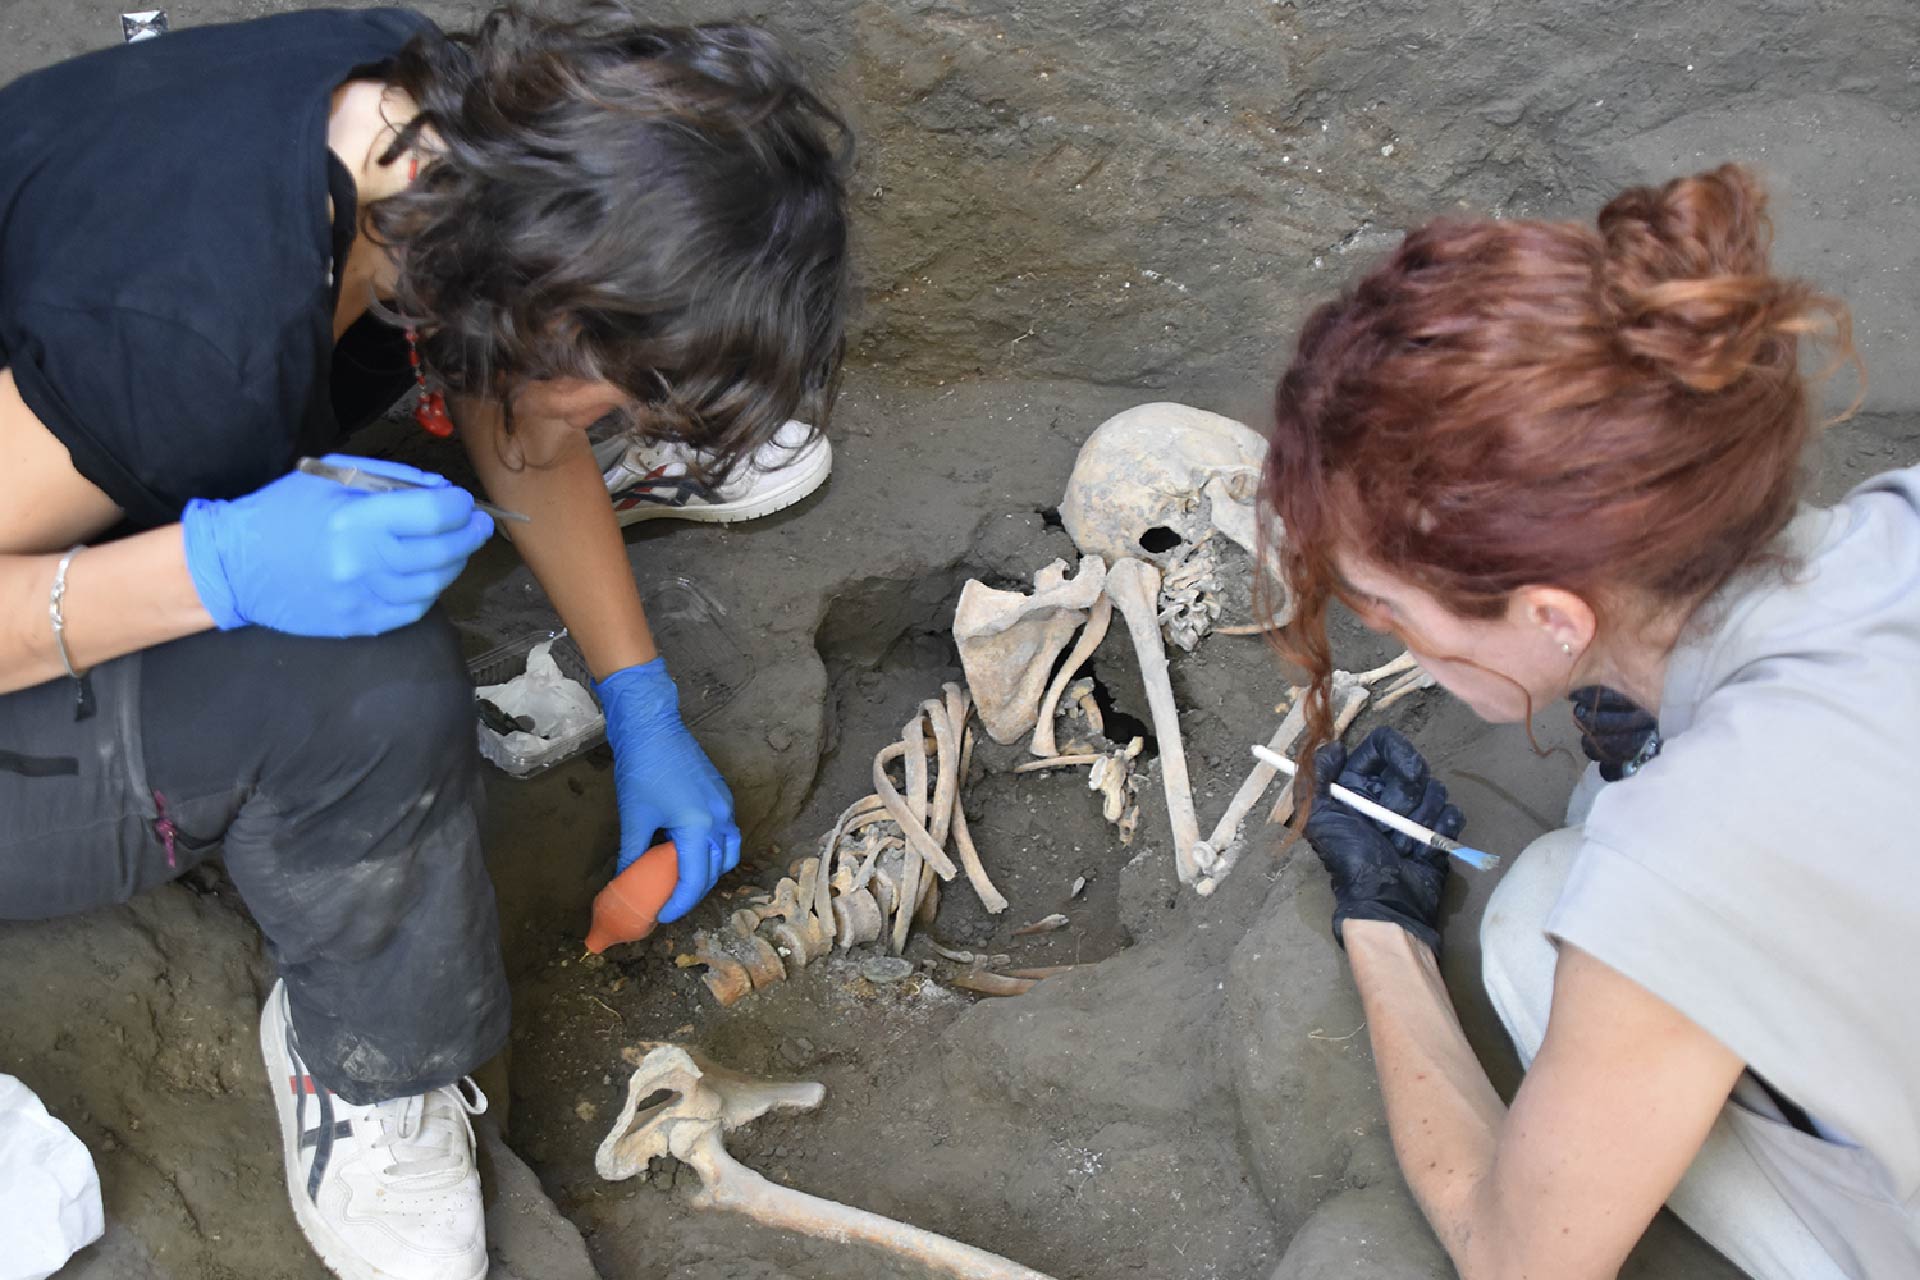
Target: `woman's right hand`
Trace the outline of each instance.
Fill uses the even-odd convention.
[[[1400,926],[1438,953],[1441,898],[1448,872],[1447,855],[1405,835],[1392,831],[1339,801],[1330,792],[1336,783],[1449,838],[1457,837],[1465,824],[1460,809],[1449,803],[1445,786],[1432,778],[1426,761],[1408,739],[1389,726],[1377,727],[1350,755],[1338,740],[1322,745],[1316,753],[1313,801],[1304,834],[1331,875],[1336,901],[1333,925],[1336,938],[1343,940],[1342,925],[1352,919],[1386,921]]]
[[[347,457],[341,462],[429,487],[373,494],[300,472],[291,473],[245,497],[229,501],[194,500],[182,515],[188,568],[203,605],[220,630],[256,625],[296,635],[338,637],[380,634],[416,622],[462,570],[468,558],[491,536],[493,525],[468,492],[431,473],[390,462]]]

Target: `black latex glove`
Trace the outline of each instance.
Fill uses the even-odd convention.
[[[1602,686],[1585,686],[1570,693],[1575,719],[1581,730],[1581,744],[1584,755],[1600,765],[1601,778],[1610,782],[1620,780],[1628,771],[1658,753],[1658,724],[1655,718],[1621,693]]]
[[[1338,741],[1324,745],[1315,753],[1315,795],[1304,834],[1330,873],[1336,900],[1332,930],[1343,946],[1342,924],[1349,919],[1381,920],[1400,925],[1438,953],[1440,901],[1448,871],[1447,855],[1400,833],[1392,832],[1336,800],[1328,790],[1335,782],[1443,835],[1456,838],[1465,824],[1460,810],[1447,802],[1446,787],[1431,778],[1424,758],[1402,734],[1385,726],[1375,729],[1350,755]]]

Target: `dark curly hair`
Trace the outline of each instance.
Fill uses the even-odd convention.
[[[849,281],[845,185],[851,161],[850,133],[839,115],[807,87],[796,64],[768,32],[732,22],[676,29],[647,25],[621,0],[588,0],[556,18],[512,2],[491,12],[471,35],[423,31],[399,53],[385,77],[417,102],[420,114],[397,131],[383,164],[421,143],[431,158],[408,189],[367,208],[369,234],[391,250],[400,270],[388,318],[418,329],[422,360],[434,378],[454,392],[500,397],[524,382],[563,377],[610,381],[645,407],[635,429],[650,438],[682,441],[710,454],[709,480],[718,480],[793,417],[821,426],[832,402],[843,352]]]

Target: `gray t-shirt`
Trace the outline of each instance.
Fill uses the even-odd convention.
[[[1920,599],[1920,467],[1876,477],[1831,509],[1804,509],[1783,535],[1787,563],[1745,573],[1708,603],[1669,660],[1660,713],[1662,753],[1631,778],[1603,788],[1585,824],[1585,844],[1546,928],[1660,996],[1738,1054],[1754,1074],[1812,1116],[1825,1139],[1794,1128],[1750,1075],[1735,1092],[1733,1113],[1740,1138],[1841,1265],[1860,1277],[1920,1277],[1920,937]]]

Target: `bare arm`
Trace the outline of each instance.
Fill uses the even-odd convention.
[[[57,562],[67,547],[95,538],[118,522],[121,514],[108,497],[77,473],[66,451],[21,399],[10,370],[0,370],[0,694],[33,686],[64,674],[50,625],[48,602]],[[71,563],[63,612],[68,651],[79,670],[213,626],[188,574],[182,533],[177,524],[83,551]]]
[[[596,679],[656,657],[656,650],[625,547],[585,432],[566,423],[538,423],[515,419],[516,440],[503,452],[499,406],[464,398],[454,406],[464,444],[490,498],[501,505],[530,516],[530,523],[510,527],[513,541],[572,633]],[[536,460],[517,464],[511,452],[517,442]]]
[[[1510,1111],[1503,1109],[1461,1032],[1431,953],[1395,924],[1350,919],[1342,932],[1365,1008],[1395,1147],[1406,1178],[1454,1263],[1468,1280],[1514,1277],[1612,1277],[1700,1148],[1744,1065],[1731,1052],[1665,1002],[1577,948],[1561,946],[1548,1031]]]

